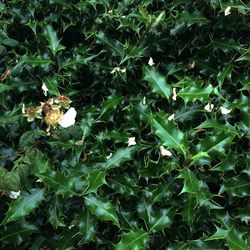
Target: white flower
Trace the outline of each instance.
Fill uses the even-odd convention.
[[[117,67],[113,68],[114,69],[110,72],[113,74],[116,72],[120,72],[125,73],[126,72],[126,68],[121,69],[120,67]]]
[[[45,96],[47,96],[48,89],[46,85],[43,83],[42,85],[42,89],[44,93]]]
[[[146,105],[146,96],[144,96],[142,102],[143,105]]]
[[[229,109],[223,107],[220,107],[221,113],[224,115],[230,114],[229,113],[233,110]]]
[[[12,191],[10,192],[9,197],[12,199],[17,199],[20,195],[21,191],[20,193],[20,189],[18,192]]]
[[[172,156],[172,155],[171,151],[170,151],[166,149],[162,146],[160,146],[160,150],[161,156],[170,156],[168,157]]]
[[[113,154],[111,152],[107,157],[106,155],[106,159],[110,159],[111,158]]]
[[[211,112],[213,110],[214,106],[214,104],[210,103],[208,103],[204,108],[206,111]]]
[[[173,94],[172,98],[175,102],[177,98],[176,88],[173,88]]]
[[[128,138],[128,146],[131,146],[136,145],[135,137],[132,137]]]
[[[173,114],[168,117],[168,121],[170,121],[174,119],[175,118],[175,114]]]
[[[227,16],[231,14],[231,7],[229,5],[224,11],[224,15]]]
[[[75,108],[71,107],[61,118],[58,123],[60,123],[58,124],[64,128],[70,127],[71,126],[75,124],[75,120],[77,112],[76,112]]]
[[[149,66],[154,66],[155,64],[152,57],[150,57],[148,63]]]
[[[25,114],[25,104],[23,104],[22,107],[22,114]]]

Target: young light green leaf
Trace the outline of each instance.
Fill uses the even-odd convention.
[[[47,25],[45,28],[44,33],[50,45],[50,48],[52,52],[54,55],[59,51],[64,49],[65,47],[60,44],[60,40],[58,40],[56,31],[55,31],[51,25]]]
[[[99,219],[103,221],[111,221],[116,225],[119,227],[119,222],[116,210],[111,203],[111,202],[106,199],[103,198],[98,196],[89,195],[84,198],[84,200],[85,204],[92,214],[94,214]]]
[[[144,66],[143,69],[144,80],[145,80],[151,84],[152,92],[155,93],[160,94],[162,97],[169,98],[172,92],[171,86],[167,84],[164,76],[163,76],[154,68],[146,66]]]
[[[137,228],[130,231],[131,232],[122,235],[122,239],[121,240],[115,247],[116,250],[128,250],[143,249],[149,239],[149,237],[148,233],[143,230]]]
[[[40,204],[43,201],[44,197],[45,190],[43,189],[38,189],[37,188],[29,190],[29,192],[25,191],[22,192],[20,197],[16,200],[12,202],[9,204],[9,208],[6,214],[6,216],[4,220],[1,224],[5,224],[10,222],[12,221],[16,221],[22,219],[36,209]]]

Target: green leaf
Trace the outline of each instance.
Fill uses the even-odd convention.
[[[95,236],[97,232],[97,228],[96,221],[93,215],[92,216],[86,208],[80,215],[79,220],[78,218],[78,223],[77,225],[80,233],[83,234],[83,238],[82,238],[81,242],[84,243],[91,241],[94,241]]]
[[[247,177],[243,175],[241,176],[233,177],[228,180],[224,180],[219,192],[219,194],[224,194],[222,193],[227,192],[230,196],[237,197],[242,197],[249,196],[250,194],[250,179]]]
[[[173,187],[172,186],[172,181],[168,181],[170,182],[158,185],[154,185],[148,186],[148,187],[144,189],[145,193],[145,196],[151,201],[152,205],[157,202],[159,202],[164,201],[170,199],[174,191]]]
[[[93,193],[97,194],[97,192],[98,188],[105,184],[107,184],[105,179],[106,173],[103,171],[101,171],[97,170],[99,171],[94,171],[89,174],[87,178],[88,184],[89,182],[88,187],[85,193],[87,194],[89,193]]]
[[[48,89],[50,94],[53,95],[60,95],[60,93],[58,89],[58,83],[56,78],[54,77],[45,77],[43,80],[43,82],[46,86]]]
[[[21,64],[30,65],[33,67],[40,66],[40,67],[43,66],[47,66],[53,63],[50,59],[44,58],[40,55],[31,55],[33,56],[23,55],[19,63]]]
[[[60,44],[60,40],[58,40],[56,31],[55,31],[51,25],[47,25],[44,30],[44,33],[50,45],[50,48],[52,52],[54,55],[59,51],[65,49],[65,47],[61,45]]]
[[[201,101],[205,101],[209,100],[209,96],[213,91],[213,87],[209,86],[204,88],[191,87],[185,88],[180,90],[177,94],[177,96],[179,96],[183,98],[185,102],[186,103],[190,101],[200,100]]]
[[[135,184],[135,180],[131,178],[131,177],[127,175],[123,175],[122,177],[120,176],[114,176],[113,178],[109,178],[108,180],[108,184],[111,188],[115,190],[116,193],[119,193],[124,195],[125,196],[130,196],[137,195],[135,194],[139,191],[139,187],[136,185]]]
[[[1,41],[1,44],[6,45],[11,47],[15,47],[20,43],[18,41],[14,39],[8,38],[9,39],[5,39]]]
[[[161,140],[164,146],[175,149],[179,152],[186,156],[186,155],[188,151],[187,146],[186,148],[187,142],[184,133],[180,131],[177,127],[175,127],[172,121],[168,121],[165,117],[165,119],[159,115],[155,115],[150,117],[150,122],[151,126],[155,129],[155,133]]]
[[[89,195],[85,197],[84,200],[86,206],[90,211],[93,214],[99,219],[103,221],[112,221],[113,223],[119,227],[119,222],[116,210],[111,203],[111,202],[106,199],[103,198],[98,196]]]
[[[55,197],[55,201],[54,201],[49,204],[48,215],[48,220],[55,229],[57,229],[59,227],[64,227],[66,226],[63,220],[64,214],[63,216],[62,209],[62,205],[58,199],[59,198]]]
[[[161,75],[155,68],[151,67],[144,66],[143,69],[143,79],[150,83],[151,84],[152,92],[160,94],[162,97],[169,98],[172,92],[171,86],[167,84],[164,76]]]
[[[70,197],[77,194],[75,191],[74,183],[73,182],[70,178],[68,179],[61,173],[62,172],[49,170],[41,174],[36,175],[51,188],[53,189],[56,195],[68,196]]]
[[[100,112],[100,116],[97,118],[100,119],[101,117],[105,119],[105,117],[110,116],[110,113],[115,111],[118,105],[122,102],[124,98],[122,96],[112,95],[113,96],[109,96],[102,104],[102,108]]]
[[[205,206],[209,209],[221,209],[221,207],[216,204],[212,201],[210,201],[212,198],[212,194],[210,193],[206,183],[198,179],[194,173],[190,170],[187,168],[185,168],[181,170],[179,175],[178,178],[183,178],[184,180],[184,185],[182,189],[180,194],[185,193],[193,194],[196,198],[197,201],[200,206]]]
[[[230,249],[235,250],[245,250],[249,248],[249,247],[244,241],[242,238],[243,235],[236,230],[237,229],[232,228],[229,230],[225,230],[220,228],[216,226],[216,231],[213,235],[208,238],[205,239],[205,241],[216,240],[221,239],[225,239]]]
[[[43,201],[44,197],[45,190],[43,189],[39,189],[36,188],[32,189],[28,192],[25,191],[21,192],[21,196],[16,200],[12,202],[9,204],[9,208],[6,214],[6,216],[4,220],[1,224],[5,224],[10,222],[13,221],[17,221],[22,219],[26,216],[28,215],[36,209],[40,204]]]
[[[34,142],[42,136],[46,135],[46,133],[44,131],[37,129],[35,130],[28,131],[23,134],[22,135],[19,140],[19,146],[22,148],[32,145]]]
[[[195,219],[196,213],[196,209],[195,211],[196,205],[196,201],[190,194],[187,200],[184,205],[183,209],[181,213],[184,221],[188,224],[191,229],[194,230],[194,226],[193,224]]]
[[[132,146],[125,148],[119,148],[106,162],[106,169],[114,168],[119,167],[121,167],[122,163],[127,161],[132,160],[132,156],[136,149],[136,147]]]
[[[203,16],[202,16],[201,12],[197,11],[195,11],[191,13],[187,11],[183,11],[183,13],[182,11],[179,17],[179,21],[183,21],[189,26],[193,25],[194,24],[198,24],[199,26],[202,25],[206,24],[210,21],[208,20]]]
[[[116,250],[129,250],[142,249],[146,246],[148,239],[149,241],[149,237],[148,233],[143,230],[137,228],[130,231],[131,232],[122,235],[122,239],[121,240],[115,247]]]
[[[6,91],[10,91],[8,90],[12,89],[12,87],[7,85],[8,84],[4,84],[0,83],[0,93],[2,93]]]
[[[0,178],[0,189],[5,190],[13,191],[17,192],[19,191],[21,186],[21,182],[20,177],[17,171],[13,170],[12,171],[3,173],[2,177],[1,175]]]
[[[9,226],[7,229],[2,232],[0,240],[2,242],[4,242],[12,244],[19,245],[33,233],[38,231],[38,228],[34,225],[25,221],[21,222],[19,222],[14,224],[14,225]]]
[[[221,134],[216,134],[211,136],[207,135],[205,139],[200,142],[196,147],[196,151],[199,152],[204,151],[202,152],[206,152],[211,156],[220,156],[225,157],[226,155],[226,150],[233,140],[235,136],[236,135],[229,134],[219,133]]]
[[[239,135],[239,133],[236,128],[237,127],[233,127],[230,123],[226,122],[224,125],[217,120],[208,119],[206,120],[194,129],[204,129],[211,128],[215,130],[219,134],[223,132],[226,134]]]
[[[217,79],[219,84],[220,90],[222,86],[226,78],[227,79],[231,80],[231,77],[233,68],[233,64],[230,63],[224,67],[223,70],[219,71],[218,76],[217,74]]]

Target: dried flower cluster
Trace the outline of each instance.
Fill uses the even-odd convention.
[[[27,121],[30,122],[34,121],[36,118],[41,119],[47,124],[50,129],[51,125],[52,127],[56,127],[58,124],[63,127],[66,128],[74,124],[75,122],[76,112],[75,108],[71,107],[70,106],[71,101],[69,97],[65,96],[58,96],[54,98],[50,98],[45,102],[41,102],[39,107],[31,107],[25,108],[24,103],[23,106],[22,112],[24,117],[27,117]]]

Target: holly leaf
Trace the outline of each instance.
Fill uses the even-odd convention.
[[[172,121],[167,121],[169,120],[165,119],[159,115],[155,115],[150,117],[150,123],[155,130],[155,134],[160,138],[164,146],[175,149],[179,152],[186,156],[187,152],[188,152],[187,145],[187,141],[184,133],[180,131],[177,127],[175,127]]]
[[[209,86],[203,88],[193,87],[188,87],[180,90],[176,95],[182,97],[185,103],[189,102],[190,101],[200,100],[201,101],[205,101],[209,100],[209,96],[213,91],[213,87]]]
[[[90,214],[88,210],[86,208],[80,215],[78,221],[77,228],[78,226],[79,231],[83,236],[82,240],[80,241],[83,243],[85,243],[89,241],[93,241],[95,236],[97,232],[96,220],[94,216]]]
[[[132,230],[129,233],[123,234],[121,240],[115,247],[116,250],[128,250],[143,249],[149,239],[149,237],[148,233],[143,230],[136,228]]]
[[[167,84],[164,76],[161,75],[155,68],[144,66],[143,69],[144,80],[145,80],[151,84],[152,92],[160,94],[162,97],[169,98],[172,92],[171,86]]]
[[[115,209],[109,200],[103,198],[98,196],[89,195],[85,197],[84,200],[86,206],[90,211],[93,214],[99,219],[103,221],[111,221],[116,225],[119,227],[119,222],[117,214]]]
[[[60,40],[58,40],[57,34],[56,32],[51,25],[47,25],[44,30],[44,34],[46,38],[49,43],[50,46],[49,46],[51,50],[54,55],[59,51],[65,49],[65,47],[60,44]]]
[[[44,197],[45,190],[44,189],[40,189],[34,188],[36,189],[31,189],[29,192],[25,191],[22,192],[20,197],[16,200],[12,202],[9,204],[9,208],[6,214],[6,216],[3,222],[1,223],[2,225],[8,223],[12,221],[17,221],[22,219],[36,209],[40,204],[43,201]]]
[[[229,249],[236,250],[244,250],[249,249],[249,247],[242,237],[244,235],[240,233],[234,228],[229,229],[231,230],[226,229],[222,229],[216,226],[216,232],[212,235],[204,240],[207,241],[223,239],[226,240],[227,243],[229,247]]]
[[[16,222],[1,233],[1,236],[0,241],[12,244],[19,245],[32,234],[32,233],[37,231],[39,229],[34,225],[25,221],[21,221],[23,222]]]
[[[74,183],[70,178],[68,179],[61,173],[62,172],[49,170],[41,174],[36,175],[54,191],[56,195],[68,196],[70,197],[77,194],[75,191]]]
[[[119,148],[106,162],[106,168],[108,169],[113,168],[120,167],[122,163],[128,161],[132,159],[132,156],[135,151],[136,147],[132,146],[125,148]]]
[[[230,196],[237,197],[242,197],[249,196],[250,194],[250,178],[245,175],[240,175],[242,176],[233,177],[229,179],[228,180],[224,179],[219,192],[219,195],[225,193],[223,192],[227,192]]]
[[[200,142],[196,147],[196,152],[206,152],[210,155],[208,156],[220,156],[225,157],[226,155],[226,151],[227,147],[231,144],[235,136],[235,134],[229,134],[222,133],[218,134],[216,134],[209,136],[208,134],[205,139]]]
[[[98,188],[105,184],[107,184],[105,179],[106,173],[103,171],[101,171],[97,170],[99,171],[94,171],[89,174],[87,178],[88,184],[89,182],[88,187],[85,193],[87,194],[89,193],[93,193],[97,194],[97,192]]]

